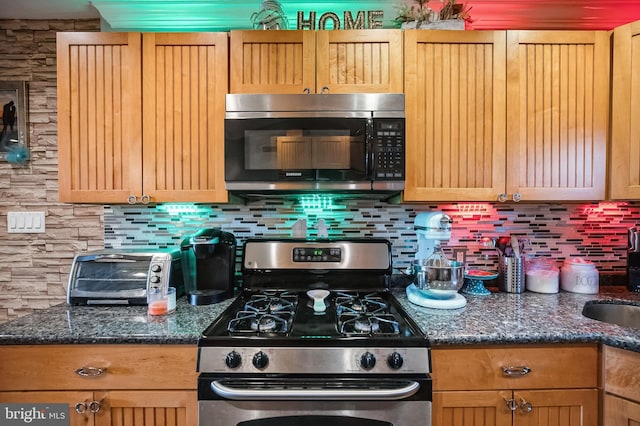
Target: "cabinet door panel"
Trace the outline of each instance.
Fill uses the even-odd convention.
[[[568,390],[562,390],[516,391],[513,396],[517,403],[521,404],[525,401],[531,404],[532,409],[529,413],[518,408],[514,413],[514,426],[547,426],[551,425],[564,426],[598,426],[598,389]]]
[[[329,93],[349,93],[360,92],[383,93],[402,93],[403,89],[402,36],[402,31],[389,29],[387,30],[377,29],[375,30],[344,30],[340,31],[322,30],[317,32],[317,92],[321,92],[324,87],[328,88]]]
[[[512,412],[506,407],[506,400],[511,398],[511,391],[461,391],[457,392],[433,392],[433,425],[448,426],[512,426]]]
[[[143,194],[150,196],[152,202],[224,202],[228,200],[224,184],[224,123],[225,95],[227,91],[227,66],[228,42],[226,33],[164,34],[149,33],[143,36],[143,91],[144,133]]]
[[[163,425],[170,426],[197,426],[197,391],[112,391],[110,392],[96,392],[96,399],[102,401],[102,409],[96,415],[96,426],[158,426]]]
[[[506,37],[504,31],[480,32],[434,31],[406,30],[405,35],[405,80],[407,136],[406,156],[407,168],[405,199],[409,201],[478,201],[495,200],[505,187],[505,107]]]
[[[605,198],[609,89],[609,38],[605,31],[508,31],[508,47],[507,96],[509,100],[507,116],[508,129],[507,134],[508,157],[507,164],[507,193],[521,193],[523,200],[601,200]]]
[[[141,169],[141,108],[140,59],[141,37],[139,33],[86,33],[65,32],[57,34],[58,121],[59,189],[59,197],[61,202],[89,202],[124,203],[129,195],[139,194],[142,180]]]
[[[291,31],[230,31],[230,93],[302,93],[306,89],[315,92],[316,63],[315,52],[315,31],[293,30]]]
[[[49,403],[56,404],[69,404],[69,426],[93,426],[93,415],[88,410],[84,413],[80,414],[75,411],[76,404],[81,403],[88,404],[94,400],[93,392],[84,392],[60,391],[58,392],[0,392],[0,402],[5,403],[36,404],[45,404]]]
[[[607,394],[604,398],[604,424],[607,426],[640,426],[640,403],[638,403]]]
[[[611,166],[611,198],[618,199],[640,199],[640,121],[636,119],[640,114],[640,22],[635,22],[615,29],[613,36],[612,114],[611,118],[612,146],[611,153],[612,157]]]

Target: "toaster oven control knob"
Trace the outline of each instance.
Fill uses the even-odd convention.
[[[233,351],[229,353],[228,353],[225,359],[225,364],[230,368],[235,369],[239,367],[242,361],[241,356],[238,352],[234,351]]]
[[[404,361],[401,355],[397,352],[394,352],[388,357],[387,362],[390,368],[396,370],[401,368],[403,364]]]
[[[157,273],[161,271],[162,269],[161,265],[157,264],[155,264],[151,266],[151,271]]]
[[[252,362],[254,366],[256,368],[261,370],[267,367],[269,360],[267,354],[262,351],[260,351],[254,355]]]
[[[374,367],[376,363],[376,359],[374,355],[370,352],[365,352],[361,357],[360,361],[361,367],[365,369],[366,370],[370,370]]]
[[[160,282],[160,277],[156,275],[154,275],[150,277],[150,279],[151,283],[156,284]]]

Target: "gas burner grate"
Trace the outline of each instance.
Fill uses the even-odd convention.
[[[367,315],[387,313],[388,311],[388,303],[382,298],[374,293],[365,295],[361,295],[357,293],[338,293],[335,300],[336,310],[338,315],[347,314],[362,314]]]
[[[247,334],[265,333],[278,334],[284,334],[289,332],[295,315],[295,311],[298,300],[297,293],[285,292],[266,291],[259,294],[251,295],[244,305],[242,309],[235,313],[235,317],[229,321],[227,329],[230,333]]]
[[[337,316],[337,328],[339,333],[345,335],[400,335],[399,323],[389,309],[388,303],[381,297],[376,294],[371,294],[361,295],[357,293],[338,293],[335,300]]]

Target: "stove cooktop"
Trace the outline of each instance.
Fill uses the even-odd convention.
[[[302,291],[251,291],[247,290],[234,301],[217,320],[204,331],[199,341],[200,346],[218,345],[225,341],[229,344],[233,342],[247,346],[264,344],[267,339],[269,345],[293,346],[312,341],[317,344],[351,346],[359,345],[396,346],[424,346],[426,338],[419,328],[406,314],[393,295],[385,291],[372,292],[332,291],[325,300],[326,308],[324,312],[314,312],[312,300]]]

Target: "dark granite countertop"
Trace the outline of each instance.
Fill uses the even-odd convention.
[[[402,288],[392,290],[400,302],[427,335],[433,347],[453,345],[552,343],[601,343],[640,352],[640,330],[608,324],[583,317],[581,313],[584,302],[591,301],[625,300],[640,305],[640,294],[628,292],[622,287],[606,287],[598,295],[585,295],[562,292],[557,294],[538,294],[529,292],[514,294],[496,292],[487,296],[465,296],[468,302],[466,307],[453,310],[441,310],[422,307],[409,303]],[[89,307],[69,306],[64,303],[0,325],[0,344],[161,344],[196,344],[200,333],[230,304],[230,300],[218,304],[205,306],[191,306],[181,297],[175,313],[160,317],[147,316],[146,307]]]

